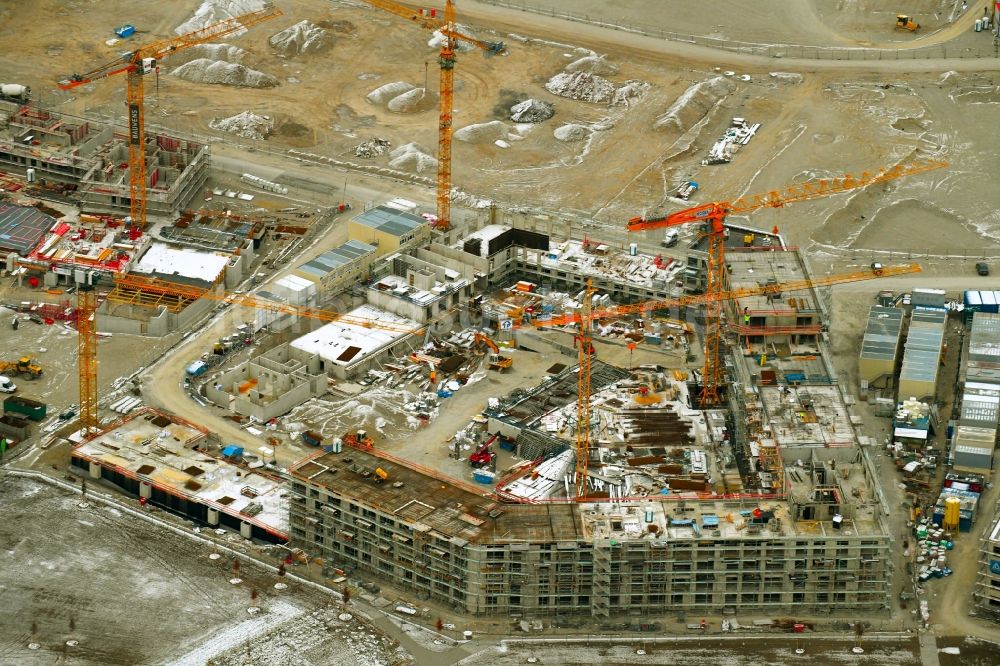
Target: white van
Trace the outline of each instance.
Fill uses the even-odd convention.
[[[16,386],[8,377],[0,375],[0,392],[8,393],[12,393],[18,390]]]
[[[665,234],[663,241],[661,243],[663,247],[673,247],[678,243],[679,239],[679,232],[676,230],[668,230]]]

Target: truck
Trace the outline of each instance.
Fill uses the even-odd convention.
[[[205,373],[209,368],[208,364],[201,360],[198,360],[188,365],[185,371],[189,377],[197,377]]]
[[[0,98],[10,101],[19,102],[27,102],[30,98],[30,87],[19,84],[7,83],[0,83]]]
[[[46,404],[32,399],[19,396],[10,396],[4,400],[3,404],[5,413],[13,413],[22,414],[32,420],[39,422],[43,420],[46,416],[47,408]]]

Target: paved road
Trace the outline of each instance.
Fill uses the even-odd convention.
[[[469,0],[461,5],[461,17],[471,22],[491,27],[500,32],[511,32],[536,38],[563,42],[611,54],[623,54],[631,58],[651,58],[660,62],[690,67],[710,65],[759,71],[776,70],[798,72],[844,71],[874,73],[905,73],[957,71],[964,72],[996,71],[997,59],[986,58],[952,59],[848,60],[825,60],[784,57],[780,59],[717,50],[712,48],[631,33],[573,21],[490,5]],[[886,44],[882,48],[903,48],[943,43],[971,29],[976,17],[975,12],[969,11],[948,28],[908,44]]]

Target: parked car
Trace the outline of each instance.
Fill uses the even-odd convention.
[[[17,390],[17,386],[6,376],[0,375],[0,392],[8,393],[12,393]]]
[[[979,262],[976,264],[976,268],[978,275],[983,276],[988,276],[990,271],[989,270],[989,265],[985,262]]]

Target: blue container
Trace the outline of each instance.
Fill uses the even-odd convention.
[[[126,24],[115,28],[115,34],[120,38],[127,38],[131,36],[135,33],[136,29],[134,25]]]
[[[512,452],[516,450],[516,442],[505,438],[500,438],[499,443],[500,448],[504,450]]]
[[[491,472],[487,470],[477,470],[473,472],[473,478],[476,482],[484,484],[488,484],[493,483],[495,479],[495,475]]]

